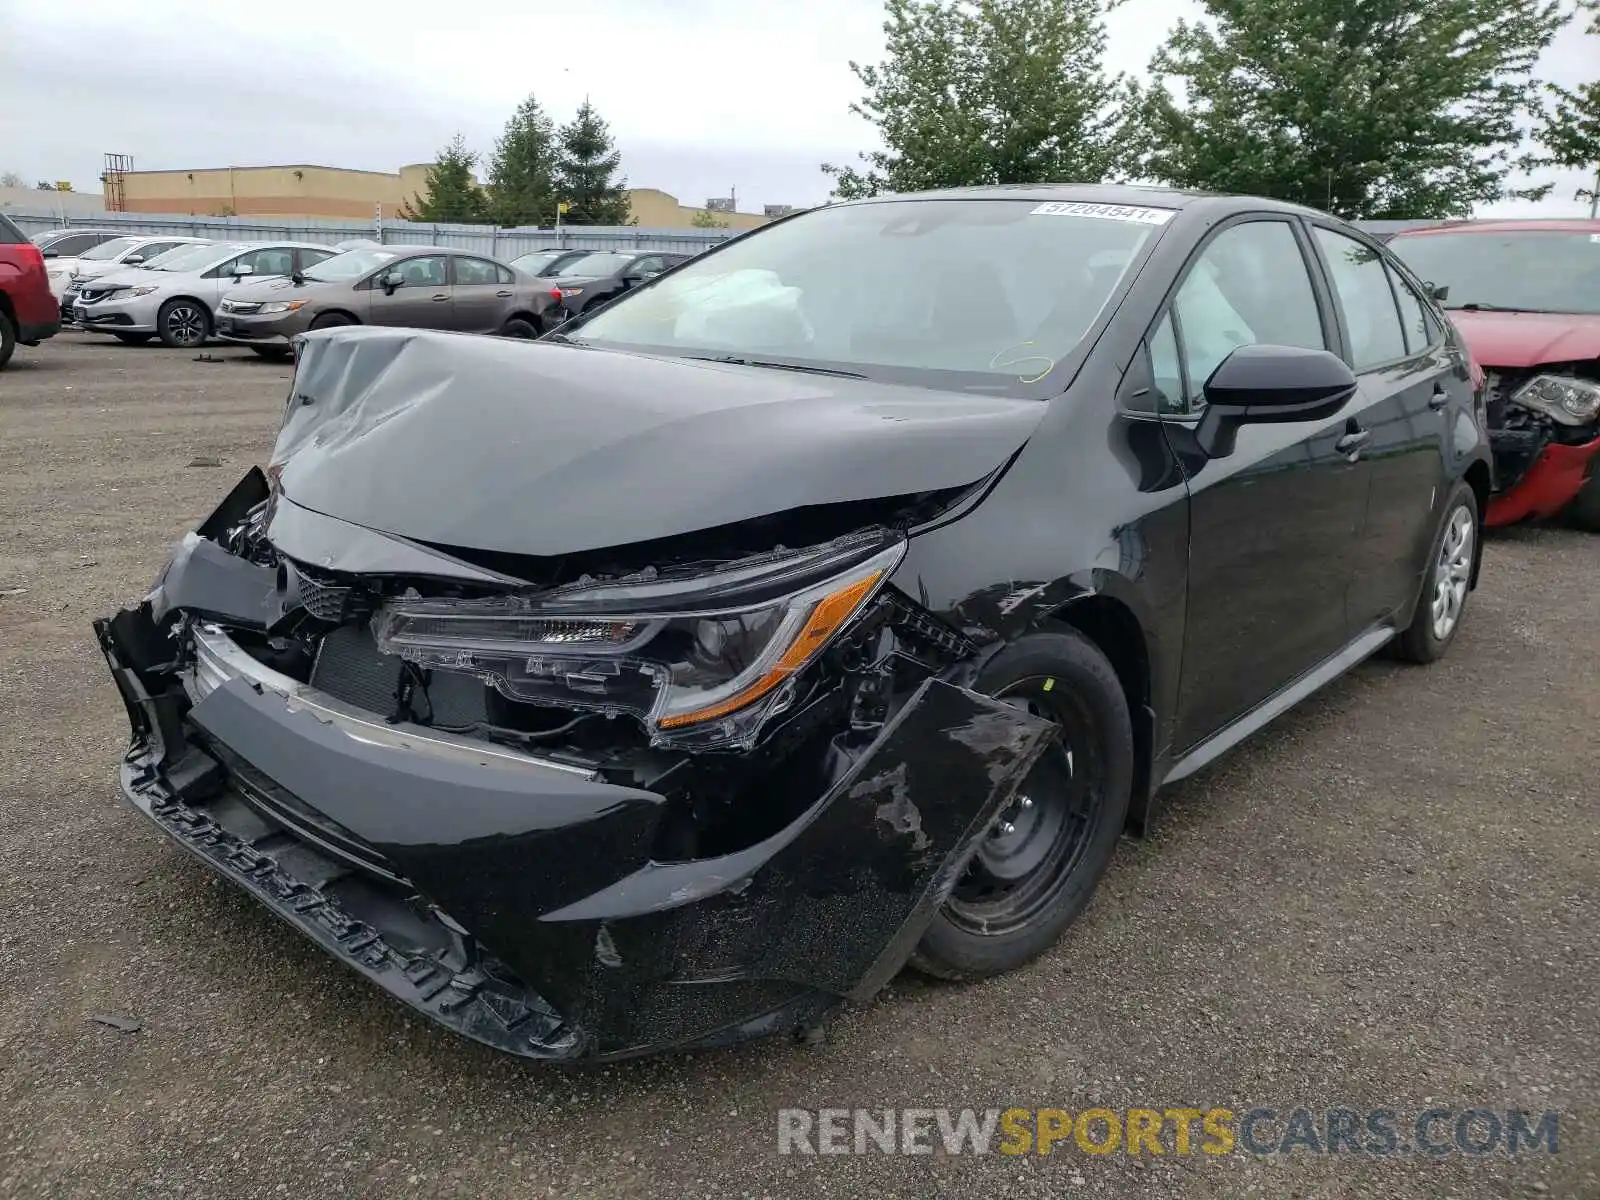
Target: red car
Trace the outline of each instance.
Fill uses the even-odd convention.
[[[1485,520],[1492,527],[1562,515],[1578,526],[1600,533],[1600,316],[1600,220],[1541,220],[1475,222],[1405,231],[1391,238],[1388,246],[1424,280],[1445,291],[1444,303],[1486,378],[1489,420],[1498,486]]]
[[[4,367],[11,357],[18,342],[32,346],[53,335],[59,330],[60,318],[59,306],[50,289],[42,252],[5,215],[0,215],[0,368]]]

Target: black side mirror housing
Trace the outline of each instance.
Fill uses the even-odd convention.
[[[1201,449],[1210,458],[1226,457],[1234,451],[1237,429],[1245,424],[1286,423],[1322,420],[1336,415],[1356,391],[1357,381],[1348,364],[1328,351],[1269,345],[1251,345],[1238,347],[1215,370],[1204,386],[1207,407],[1195,435]]]
[[[1444,286],[1436,285],[1429,283],[1432,299],[1439,304],[1443,304],[1448,298],[1450,288],[1446,285]]]
[[[379,280],[385,291],[392,294],[396,289],[404,285],[404,276],[398,271],[390,271],[381,276]]]

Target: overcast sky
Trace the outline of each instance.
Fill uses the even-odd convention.
[[[860,90],[847,61],[875,61],[881,48],[881,0],[826,0],[769,4],[754,0],[585,0],[581,3],[418,4],[411,0],[274,0],[268,5],[145,0],[129,4],[63,4],[56,0],[0,0],[0,169],[96,190],[103,152],[131,153],[138,169],[167,169],[299,162],[391,171],[406,163],[426,160],[459,129],[473,149],[487,153],[513,107],[531,90],[559,121],[588,95],[613,128],[631,185],[658,187],[696,205],[736,187],[740,208],[820,202],[829,190],[820,162],[849,161],[872,142],[871,128],[847,112]],[[1111,17],[1109,68],[1140,73],[1172,20],[1196,9],[1191,0],[1131,0]],[[1592,71],[1596,45],[1571,26],[1545,57],[1544,76],[1570,85]],[[1572,196],[1582,177],[1567,175],[1544,205],[1500,204],[1494,212],[1586,213]]]

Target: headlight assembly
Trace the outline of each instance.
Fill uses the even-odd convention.
[[[257,311],[262,315],[279,314],[294,312],[302,308],[307,301],[301,300],[263,303]]]
[[[401,598],[384,605],[372,619],[379,649],[424,666],[477,674],[512,700],[635,716],[656,743],[705,749],[744,748],[753,745],[766,721],[793,701],[791,682],[872,599],[906,552],[903,536],[881,530],[800,551],[783,551],[695,575],[641,578],[557,589],[534,596],[513,595],[471,600]]]
[[[1522,386],[1512,397],[1513,402],[1543,412],[1559,423],[1571,426],[1579,426],[1594,421],[1600,413],[1600,384],[1571,376],[1546,374],[1534,377]]]

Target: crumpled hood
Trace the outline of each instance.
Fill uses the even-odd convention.
[[[951,393],[773,369],[740,367],[458,334],[364,327],[306,334],[283,427],[272,455],[284,494],[303,507],[380,531],[432,544],[544,557],[607,548],[697,531],[806,506],[918,493],[974,483],[1000,466],[1030,437],[1048,407],[1042,402]]]
[[[1527,368],[1549,363],[1561,363],[1600,359],[1600,315],[1482,312],[1453,310],[1449,314],[1464,338],[1475,361],[1485,368]]]

